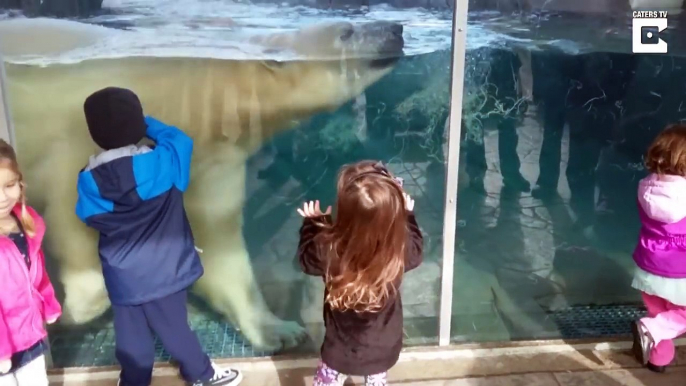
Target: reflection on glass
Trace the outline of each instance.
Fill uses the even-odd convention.
[[[191,302],[191,322],[206,349],[215,357],[264,355],[285,350],[317,351],[323,336],[323,282],[304,276],[294,261],[301,219],[294,210],[305,200],[318,199],[325,204],[334,202],[336,172],[343,164],[367,158],[385,161],[393,173],[403,178],[408,192],[416,199],[417,218],[425,235],[425,263],[405,279],[403,287],[407,344],[425,344],[436,341],[439,287],[444,178],[442,146],[448,112],[451,10],[424,11],[400,9],[392,12],[385,8],[338,12],[286,6],[237,4],[221,1],[199,2],[192,0],[164,2],[123,0],[96,17],[76,19],[29,19],[7,15],[0,22],[0,44],[3,48],[9,100],[21,165],[31,190],[30,203],[43,214],[48,224],[47,253],[53,277],[64,305],[62,324],[50,332],[55,366],[113,364],[113,336],[94,235],[74,215],[76,175],[96,149],[87,135],[82,103],[89,94],[108,85],[129,88],[140,96],[145,112],[186,131],[195,139],[191,186],[183,198],[205,269]],[[157,359],[169,359],[160,348]],[[418,15],[432,23],[416,22]]]
[[[679,32],[672,32],[670,55],[637,55],[631,53],[631,12],[627,9],[606,10],[586,8],[536,10],[536,15],[471,11],[468,34],[462,149],[464,175],[460,185],[458,237],[455,274],[452,335],[454,341],[603,337],[630,333],[630,321],[642,312],[638,295],[630,287],[634,267],[631,255],[636,242],[639,224],[636,207],[637,183],[646,174],[641,159],[652,139],[668,123],[683,119],[684,65],[676,39]]]

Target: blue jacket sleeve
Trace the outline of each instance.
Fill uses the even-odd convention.
[[[82,222],[89,224],[88,219],[92,216],[113,211],[114,207],[114,203],[111,201],[103,198],[100,194],[98,186],[91,172],[87,171],[83,171],[79,173],[77,181],[77,190],[78,196],[75,210],[77,215]]]
[[[134,165],[137,172],[136,178],[139,183],[139,189],[143,187],[141,197],[145,199],[155,196],[162,186],[169,188],[173,185],[183,192],[188,188],[190,178],[190,170],[193,147],[193,140],[186,134],[176,127],[167,125],[149,115],[145,119],[147,126],[147,136],[156,142],[156,146],[153,152],[144,155],[141,159],[141,165]],[[148,184],[148,190],[144,186]]]

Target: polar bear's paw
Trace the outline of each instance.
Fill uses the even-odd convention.
[[[65,299],[62,306],[63,312],[59,322],[68,325],[79,325],[87,323],[97,318],[106,312],[110,308],[110,303],[104,285],[104,281],[100,272],[82,272],[77,274],[71,273],[63,276],[65,295]]]
[[[295,348],[303,342],[307,336],[306,329],[296,322],[281,320],[275,327],[272,333],[281,343],[283,349],[288,349]]]
[[[81,325],[92,321],[105,313],[109,309],[110,304],[106,296],[99,298],[94,298],[88,301],[84,302],[82,296],[70,296],[68,295],[65,300],[63,306],[63,313],[60,319],[60,323],[67,325]]]
[[[269,352],[276,352],[293,348],[298,346],[303,343],[307,336],[305,328],[293,321],[287,321],[278,319],[263,325],[262,329],[243,330],[242,333],[251,343],[257,349]]]

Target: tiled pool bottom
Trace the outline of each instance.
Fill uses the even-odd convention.
[[[557,326],[563,339],[570,339],[624,336],[630,334],[630,322],[644,315],[645,311],[640,306],[626,305],[614,305],[610,306],[579,306],[548,314]],[[114,331],[109,327],[94,331],[58,331],[51,333],[50,338],[54,368],[105,366],[117,364],[114,354]],[[213,358],[261,357],[271,355],[272,353],[258,351],[251,347],[235,329],[222,321],[194,319],[191,324],[206,351]],[[163,348],[160,342],[156,339],[156,359],[160,362],[169,362],[170,356]],[[428,339],[423,342],[410,342],[429,344],[434,339]]]
[[[107,366],[116,364],[114,331],[111,325],[102,329],[85,331],[81,330],[68,331],[67,330],[52,332],[50,338],[53,366],[58,368],[71,367]],[[231,326],[221,320],[191,320],[191,325],[208,355],[213,358],[253,357],[268,356],[272,353],[257,351]],[[167,362],[171,359],[169,354],[163,348],[160,340],[155,338],[156,362]]]

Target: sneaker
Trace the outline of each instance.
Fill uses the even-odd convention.
[[[666,371],[667,366],[656,366],[649,362],[647,365],[647,368],[651,371],[657,373],[665,373]]]
[[[204,381],[198,381],[194,382],[191,386],[235,386],[240,384],[243,377],[241,372],[235,369],[222,369],[214,364],[212,366],[215,372],[214,376],[210,380]]]
[[[633,344],[632,348],[634,355],[639,362],[644,366],[648,365],[650,353],[653,347],[653,342],[648,333],[643,325],[640,321],[634,321],[632,324]]]

